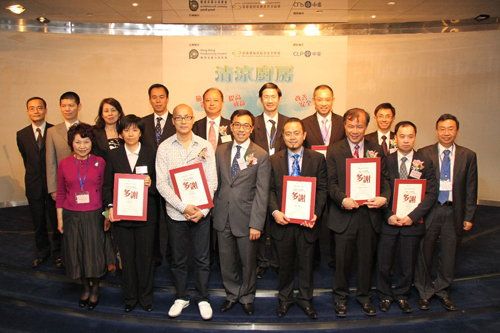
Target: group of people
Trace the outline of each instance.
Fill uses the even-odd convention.
[[[415,151],[417,128],[411,121],[401,121],[391,130],[397,112],[390,103],[382,103],[374,110],[377,132],[365,134],[371,115],[359,107],[347,110],[343,116],[333,113],[334,93],[329,85],[320,85],[314,89],[313,99],[316,112],[302,120],[285,116],[278,111],[282,93],[275,83],[265,83],[258,92],[264,112],[256,117],[248,110],[236,109],[228,120],[222,117],[223,93],[217,88],[206,89],[202,103],[207,116],[195,121],[192,107],[181,103],[168,112],[169,91],[163,84],[154,84],[147,90],[154,113],[142,118],[132,114],[125,115],[119,102],[111,97],[101,102],[94,127],[79,121],[80,97],[72,91],[60,96],[60,110],[65,121],[54,126],[46,122],[47,105],[41,97],[31,97],[26,104],[31,124],[17,133],[17,143],[26,167],[26,192],[35,228],[36,254],[31,266],[37,267],[53,255],[55,266],[64,267],[69,278],[82,280],[79,306],[94,309],[99,302],[99,279],[109,270],[115,269],[115,258],[119,253],[125,313],[140,305],[146,311],[152,311],[154,267],[161,261],[159,223],[166,221],[169,262],[175,288],[175,299],[168,312],[171,318],[179,316],[192,300],[197,303],[201,318],[209,321],[213,315],[208,290],[211,256],[218,255],[226,299],[220,306],[220,312],[227,312],[239,303],[246,314],[253,315],[257,280],[270,266],[278,271],[278,300],[276,315],[283,318],[294,303],[310,318],[318,318],[313,303],[313,272],[319,233],[330,231],[330,251],[335,269],[333,287],[335,313],[339,317],[346,317],[351,268],[355,263],[357,272],[356,299],[367,316],[377,315],[371,293],[373,267],[376,262],[376,281],[380,311],[387,312],[394,301],[404,313],[413,312],[408,300],[413,283],[419,294],[418,307],[427,311],[434,296],[450,311],[457,309],[449,293],[454,274],[455,255],[462,232],[472,229],[477,201],[477,160],[474,152],[455,143],[459,128],[459,120],[451,114],[443,114],[436,121],[437,143]],[[116,173],[145,174],[144,185],[147,189],[147,221],[120,220],[113,211],[113,190]],[[314,177],[316,181],[314,216],[300,224],[291,222],[282,206],[284,176]],[[361,203],[348,196],[345,185],[350,181],[346,163],[347,158],[380,158],[380,194]],[[176,193],[170,170],[200,162],[206,178],[207,191],[213,200],[213,209],[198,207],[191,202],[184,202]],[[414,210],[404,217],[392,211],[396,179],[426,179],[425,196]],[[193,262],[196,295],[188,294],[188,267]],[[52,226],[53,234],[50,242],[46,226]]]

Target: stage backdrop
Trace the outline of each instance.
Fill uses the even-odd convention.
[[[312,94],[315,87],[320,84],[328,84],[333,88],[335,96],[334,110],[340,114],[344,113],[346,104],[347,36],[329,37],[300,37],[262,36],[242,37],[219,36],[215,37],[163,37],[163,81],[170,90],[169,110],[179,103],[185,103],[193,106],[197,120],[205,115],[201,104],[203,92],[210,87],[217,87],[224,92],[224,104],[223,115],[228,118],[234,110],[241,108],[248,109],[255,115],[262,113],[262,108],[257,92],[265,82],[273,82],[279,86],[283,94],[279,110],[282,114],[302,118],[314,112]]]

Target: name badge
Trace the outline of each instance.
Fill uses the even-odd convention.
[[[269,151],[269,156],[270,156],[274,155],[275,151],[275,148],[270,148]]]
[[[439,186],[439,190],[442,191],[451,191],[452,189],[452,182],[449,180],[440,180]]]
[[[232,139],[231,135],[224,135],[219,138],[221,138],[221,142],[224,143],[231,142],[232,140]]]
[[[422,172],[416,170],[412,170],[410,173],[410,175],[411,177],[416,179],[420,179],[422,175]]]
[[[90,199],[89,192],[85,191],[83,191],[75,193],[75,200],[77,204],[86,204],[90,203]]]
[[[141,174],[145,175],[148,174],[148,167],[146,166],[136,166],[135,168],[136,174]]]
[[[247,168],[248,167],[246,162],[244,158],[241,158],[237,160],[240,170],[243,170]]]

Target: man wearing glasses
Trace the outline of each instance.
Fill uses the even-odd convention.
[[[172,253],[171,270],[176,291],[174,304],[170,308],[168,314],[172,318],[180,315],[183,309],[189,305],[187,290],[189,253],[193,258],[195,265],[195,284],[197,295],[196,300],[202,320],[210,320],[212,316],[212,309],[208,301],[208,284],[210,268],[209,250],[210,238],[210,222],[209,209],[201,209],[189,202],[182,201],[175,192],[169,170],[201,162],[206,178],[209,192],[212,197],[217,185],[217,177],[214,151],[212,145],[207,141],[196,135],[192,131],[194,120],[192,107],[181,103],[173,109],[173,124],[177,132],[159,145],[156,157],[157,187],[159,192],[166,201],[168,235]]]
[[[235,110],[231,117],[231,128],[234,138],[233,142],[220,145],[216,152],[217,176],[219,180],[218,188],[214,199],[213,220],[213,225],[218,237],[221,273],[226,295],[226,299],[220,308],[221,312],[226,312],[239,302],[246,314],[250,315],[254,313],[253,303],[256,289],[256,259],[257,241],[261,236],[265,224],[269,192],[271,170],[268,153],[249,139],[253,129],[254,118],[251,112],[247,110]]]

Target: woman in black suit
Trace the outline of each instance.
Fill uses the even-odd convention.
[[[122,287],[126,313],[132,311],[138,303],[148,312],[152,311],[153,297],[153,280],[154,276],[153,255],[153,244],[156,222],[157,224],[156,203],[155,196],[157,192],[155,181],[155,152],[146,145],[142,145],[140,141],[141,136],[144,131],[144,126],[140,118],[134,115],[127,115],[120,120],[117,129],[125,143],[118,148],[109,151],[107,160],[103,192],[104,204],[109,208],[113,203],[114,173],[147,174],[145,185],[148,189],[147,221],[116,220],[113,216],[113,210],[109,209],[109,219],[113,224],[113,230],[122,261]]]

